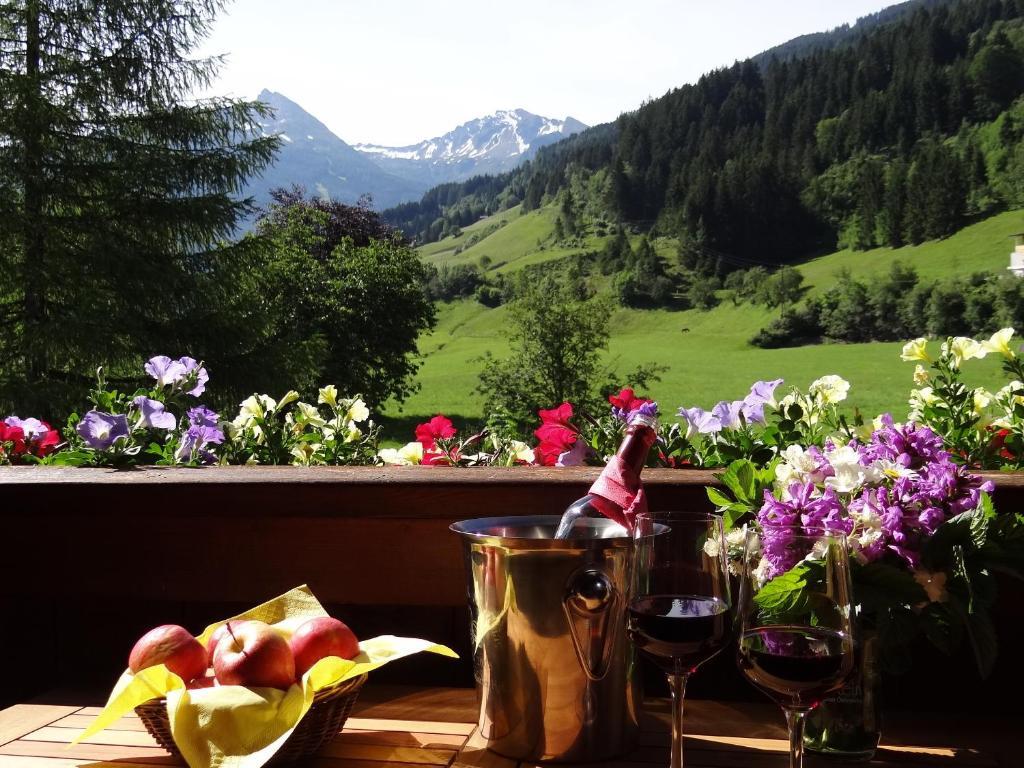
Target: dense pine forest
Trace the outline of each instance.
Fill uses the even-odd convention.
[[[743,263],[786,264],[838,247],[897,246],[947,236],[975,218],[1024,204],[1024,0],[962,0],[958,2],[918,2],[819,40],[760,56],[711,73],[621,116],[614,124],[598,126],[540,152],[534,161],[503,176],[479,178],[430,190],[422,201],[390,210],[386,219],[420,241],[435,240],[484,215],[521,203],[527,211],[557,198],[565,213],[559,225],[566,238],[591,221],[622,222],[693,245],[692,267],[721,274]]]

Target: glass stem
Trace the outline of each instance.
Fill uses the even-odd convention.
[[[688,676],[684,674],[669,674],[668,678],[672,699],[671,751],[670,768],[683,768],[683,722],[685,690]]]
[[[802,768],[803,764],[803,747],[804,729],[807,712],[799,710],[790,710],[786,709],[786,719],[789,731],[790,749],[790,768]]]

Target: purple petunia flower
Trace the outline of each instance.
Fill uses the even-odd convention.
[[[166,411],[163,403],[143,396],[134,397],[133,404],[141,411],[137,427],[173,430],[177,423],[174,415]]]
[[[176,388],[184,382],[192,383],[192,388],[185,393],[197,397],[204,393],[206,384],[209,379],[208,371],[202,365],[192,357],[186,356],[174,360],[166,356],[155,356],[144,365],[145,369],[156,381],[158,387],[169,387]]]
[[[678,415],[683,418],[687,425],[687,431],[686,435],[687,439],[691,439],[695,434],[713,434],[721,431],[722,427],[722,423],[717,416],[698,407],[688,408],[679,408]]]
[[[198,397],[204,393],[206,384],[209,380],[209,376],[207,370],[197,361],[193,358],[186,356],[177,361],[184,367],[185,378],[195,375],[195,386],[185,393],[195,397]]]
[[[204,405],[199,405],[188,410],[187,415],[190,425],[199,426],[218,427],[220,415]]]
[[[187,463],[198,459],[203,463],[212,463],[216,461],[216,457],[207,447],[211,445],[224,443],[224,433],[218,428],[199,424],[190,426],[182,436],[178,448],[175,452],[175,458],[179,461]]]
[[[766,421],[763,413],[765,405],[774,403],[774,390],[783,383],[783,379],[777,379],[772,381],[758,381],[753,384],[748,394],[742,402],[742,413],[747,424],[754,423],[762,424]]]
[[[186,373],[185,368],[181,361],[172,359],[162,355],[151,358],[144,366],[145,371],[155,379],[158,387],[172,386],[178,383]]]
[[[97,450],[106,450],[119,440],[127,440],[129,433],[129,429],[126,416],[121,414],[116,415],[93,410],[88,412],[76,426],[76,430],[90,448]]]
[[[744,410],[746,406],[745,401],[741,400],[735,401],[722,401],[715,405],[712,410],[712,414],[718,419],[722,429],[738,429],[743,427],[745,416]]]
[[[21,419],[15,415],[13,415],[3,420],[7,426],[21,428],[26,440],[32,440],[45,434],[49,431],[46,425],[38,419],[34,418]]]

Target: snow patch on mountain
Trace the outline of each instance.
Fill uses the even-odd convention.
[[[539,147],[561,139],[585,129],[585,125],[570,117],[562,120],[539,116],[522,109],[499,111],[491,115],[466,122],[444,135],[427,139],[417,144],[396,147],[365,143],[352,146],[390,172],[406,175],[429,173],[436,178],[445,177],[449,180],[467,177],[478,173],[495,172],[513,167],[536,152]]]

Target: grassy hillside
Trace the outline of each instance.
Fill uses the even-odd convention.
[[[741,397],[754,379],[779,377],[802,388],[819,375],[835,372],[852,382],[850,402],[871,416],[887,409],[904,416],[913,366],[899,360],[900,343],[830,344],[768,351],[750,346],[747,340],[774,317],[775,311],[756,306],[724,303],[709,312],[619,309],[613,318],[608,364],[623,375],[641,362],[656,361],[670,368],[649,394],[659,400],[664,411],[671,412],[682,405],[710,406],[719,399]],[[507,350],[505,308],[488,309],[469,299],[440,306],[438,327],[421,341],[424,363],[419,376],[422,389],[399,410],[394,404],[387,408],[388,416],[402,416],[404,423],[439,412],[471,419],[482,416],[482,399],[475,392],[480,358],[487,350],[501,357]],[[1024,228],[1024,211],[1001,214],[968,227],[948,239],[894,250],[887,248],[859,252],[841,251],[800,265],[812,293],[828,288],[844,268],[862,279],[886,272],[894,259],[913,266],[926,279],[983,271],[1004,271],[1012,245],[1007,236]],[[515,269],[534,262],[562,257],[567,251],[537,250],[537,241],[550,236],[555,214],[548,208],[522,215],[517,209],[476,223],[461,235],[423,248],[424,257],[435,263],[477,262],[484,253],[492,260],[491,269]],[[970,379],[991,388],[1001,383],[996,360],[972,363]],[[483,232],[503,218],[508,222],[456,256],[453,250],[476,232]],[[658,252],[671,253],[667,245]]]

